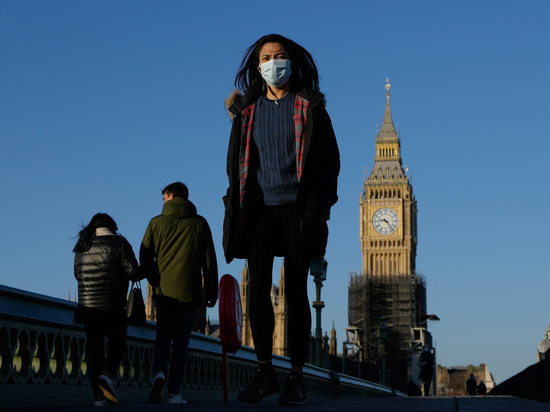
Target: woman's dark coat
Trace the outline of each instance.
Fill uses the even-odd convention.
[[[330,215],[330,208],[337,202],[337,180],[340,168],[339,151],[330,118],[324,106],[324,95],[317,91],[305,89],[296,93],[298,97],[295,102],[301,98],[307,105],[304,122],[303,155],[301,170],[297,192],[292,247],[301,250],[309,256],[324,256],[326,248],[328,231],[326,222]],[[224,198],[225,210],[223,244],[226,261],[231,262],[233,258],[247,258],[251,235],[250,230],[254,222],[255,212],[261,204],[261,192],[255,178],[254,163],[258,159],[254,154],[254,147],[250,151],[250,158],[245,158],[245,137],[243,131],[250,119],[246,118],[247,109],[254,105],[262,93],[261,87],[251,86],[243,97],[236,91],[227,99],[226,106],[233,120],[227,158],[227,171],[229,182],[229,187]],[[250,172],[245,176],[247,181],[243,182],[242,164],[244,159],[250,166]]]

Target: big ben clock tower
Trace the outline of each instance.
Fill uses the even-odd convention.
[[[364,182],[363,192],[361,197],[360,206],[361,213],[360,224],[361,247],[363,259],[362,273],[385,277],[410,272],[416,269],[415,265],[417,240],[416,217],[417,213],[416,204],[411,183],[402,165],[400,150],[400,141],[395,129],[390,108],[390,85],[388,81],[386,85],[386,108],[382,125],[376,139],[376,152],[372,172]]]
[[[407,383],[407,360],[402,353],[410,353],[427,343],[423,337],[429,336],[426,330],[426,285],[423,276],[416,270],[417,234],[417,205],[411,182],[402,163],[400,140],[395,128],[390,107],[390,85],[388,80],[386,84],[386,104],[383,122],[377,135],[374,162],[370,175],[365,176],[360,201],[360,235],[362,259],[362,272],[351,275],[348,293],[348,332],[356,336],[349,342],[358,342],[356,353],[360,353],[367,379],[376,379],[379,375],[381,383],[388,384],[384,377],[391,376],[392,383],[398,384]],[[391,363],[396,370],[385,371],[386,361]],[[387,350],[392,347],[393,353]]]

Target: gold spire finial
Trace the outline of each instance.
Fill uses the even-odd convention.
[[[389,78],[386,79],[386,84],[384,88],[385,88],[388,94],[389,94],[389,89],[390,91],[391,85],[389,83]]]

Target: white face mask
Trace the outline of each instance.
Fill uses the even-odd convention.
[[[260,65],[261,74],[264,80],[270,85],[274,87],[278,88],[284,85],[288,80],[292,72],[291,69],[291,61],[284,59],[273,59]]]

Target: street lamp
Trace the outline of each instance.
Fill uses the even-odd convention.
[[[316,257],[311,259],[310,264],[310,275],[313,276],[316,288],[316,299],[312,305],[316,312],[315,346],[315,360],[314,362],[316,366],[322,366],[322,361],[323,355],[322,346],[323,336],[322,338],[321,315],[321,309],[325,306],[323,301],[321,301],[321,294],[322,282],[326,280],[327,268],[327,261],[322,257]]]
[[[381,344],[382,365],[381,372],[381,384],[387,386],[386,377],[386,359],[387,353],[386,355],[386,350],[387,330],[387,320],[386,316],[380,316],[380,329],[379,329]]]
[[[412,377],[412,373],[413,357],[413,353],[412,348],[409,347],[408,351],[407,352],[407,358],[408,376],[408,382],[411,381]]]

